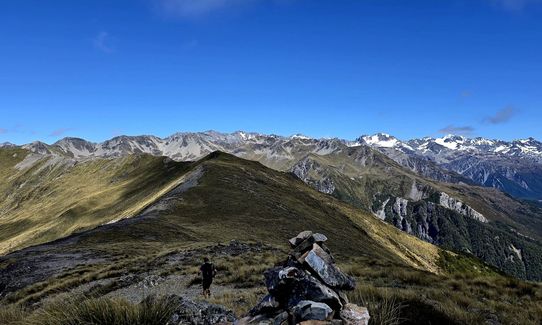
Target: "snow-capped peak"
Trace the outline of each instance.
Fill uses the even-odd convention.
[[[300,133],[292,135],[291,134],[290,139],[294,139],[307,140],[311,139],[311,138],[302,134],[298,134]]]
[[[387,148],[392,148],[397,146],[400,142],[398,139],[385,133],[380,133],[372,135],[367,135],[360,137],[358,141],[359,141],[368,145],[371,146]]]
[[[445,147],[453,150],[457,150],[462,149],[462,145],[466,143],[466,138],[462,136],[449,134],[443,137],[435,139],[434,141],[438,144]]]

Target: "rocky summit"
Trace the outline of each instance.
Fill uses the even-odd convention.
[[[303,231],[289,241],[291,250],[286,260],[282,265],[267,270],[264,275],[268,294],[250,311],[248,316],[234,323],[238,325],[251,324],[306,324],[342,324],[346,325],[363,324],[368,324],[370,316],[366,308],[349,303],[348,299],[342,290],[352,290],[356,287],[354,280],[343,272],[335,265],[333,256],[324,243],[328,239],[325,235],[308,231]]]

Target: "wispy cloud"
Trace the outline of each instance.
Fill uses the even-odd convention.
[[[190,50],[195,48],[198,47],[199,44],[198,40],[191,40],[182,44],[182,47],[186,50]]]
[[[261,0],[156,0],[156,4],[159,10],[166,15],[175,17],[186,18],[192,18],[206,15],[218,11],[233,7],[255,2]]]
[[[58,137],[64,135],[65,133],[70,131],[74,129],[71,128],[59,128],[53,131],[48,135],[51,137]]]
[[[103,31],[101,32],[93,38],[93,46],[97,49],[105,53],[113,53],[115,50],[112,44],[112,40],[110,34],[107,32]]]
[[[507,122],[511,120],[518,112],[518,111],[515,107],[511,106],[508,106],[496,112],[494,115],[486,117],[484,120],[485,123],[494,124],[502,124]]]
[[[473,93],[467,90],[464,91],[462,91],[460,95],[463,98],[467,98],[472,97],[473,94],[471,94]]]
[[[523,10],[529,6],[534,4],[538,4],[542,3],[542,0],[489,0],[493,3],[503,9],[510,11],[518,12]]]
[[[439,132],[437,133],[444,134],[465,135],[471,135],[475,130],[473,127],[469,126],[460,126],[448,125],[448,126],[437,131]]]

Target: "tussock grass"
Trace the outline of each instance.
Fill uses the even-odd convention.
[[[528,282],[504,276],[493,272],[483,273],[452,273],[436,275],[399,264],[360,259],[356,259],[341,266],[344,271],[357,278],[358,288],[348,296],[352,301],[367,306],[373,318],[370,324],[390,324],[388,319],[401,321],[401,324],[481,324],[497,320],[503,324],[540,324],[542,320],[542,285],[538,283]],[[464,267],[467,262],[462,256],[461,263]]]
[[[251,253],[249,256],[228,256],[218,259],[215,264],[218,272],[217,275],[216,282],[220,284],[232,284],[238,288],[250,288],[264,285],[263,276],[263,272],[276,264],[283,259],[274,253],[270,252],[260,254]]]
[[[32,313],[28,313],[21,309],[16,307],[5,307],[0,310],[0,319],[4,324],[23,325],[124,325],[144,324],[149,325],[163,325],[168,321],[175,310],[177,306],[176,302],[166,297],[156,298],[149,298],[138,304],[133,304],[121,299],[93,298],[87,298],[83,296],[70,296],[63,299],[57,299],[49,303]]]
[[[209,302],[217,304],[222,305],[230,309],[239,317],[246,315],[251,308],[254,307],[267,292],[263,286],[259,288],[244,289],[241,291],[237,290],[233,291],[228,291],[223,293],[216,296],[212,296],[209,300]]]
[[[349,298],[354,302],[360,305],[367,307],[371,317],[370,324],[375,325],[399,325],[403,320],[401,317],[401,310],[406,307],[404,304],[400,303],[394,295],[387,289],[379,290],[373,287],[358,287],[355,291],[349,294]]]
[[[18,305],[8,305],[6,306],[0,306],[0,324],[11,324],[16,325],[20,323],[28,315],[28,311],[23,308],[22,306]]]

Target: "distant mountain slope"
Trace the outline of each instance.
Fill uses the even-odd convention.
[[[93,228],[99,225],[135,215],[159,196],[178,184],[190,164],[171,161],[167,158],[139,155],[127,156],[116,160],[98,159],[83,162],[58,156],[45,156],[31,153],[24,149],[16,148],[1,148],[0,156],[0,254],[20,248],[49,241],[66,236],[76,231]]]
[[[408,233],[412,234],[422,239],[451,249],[470,253],[506,272],[522,278],[542,279],[541,267],[542,247],[540,240],[542,236],[542,209],[523,204],[494,189],[457,184],[441,183],[426,179],[406,170],[385,156],[368,148],[363,153],[357,148],[351,148],[345,152],[320,156],[310,154],[292,168],[292,172],[315,188],[372,213],[377,217]]]
[[[442,168],[459,174],[482,186],[497,188],[515,197],[536,200],[542,200],[542,143],[532,138],[514,141],[510,142],[480,138],[471,139],[460,136],[446,136],[442,138],[429,138],[417,139],[404,142],[392,136],[385,134],[378,134],[371,136],[361,136],[356,143],[368,145],[379,150],[402,165],[416,171],[421,168],[417,166],[437,165]],[[421,170],[423,175],[438,180],[444,180],[425,173]],[[413,160],[419,163],[412,164]]]

